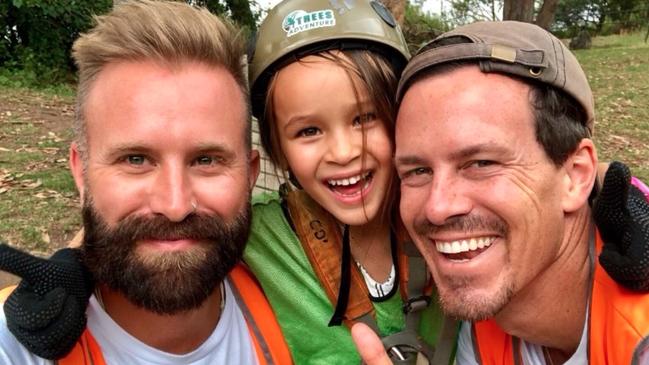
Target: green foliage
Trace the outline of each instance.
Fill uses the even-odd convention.
[[[22,76],[16,82],[20,86],[41,87],[48,84],[69,81],[74,72],[74,66],[70,57],[71,46],[77,37],[92,26],[92,15],[105,13],[111,9],[114,0],[2,0],[0,4],[0,69]],[[189,3],[206,7],[215,13],[229,17],[250,32],[255,30],[260,13],[252,11],[250,5],[255,5],[255,1],[243,0],[185,0]],[[4,75],[0,72],[0,83],[5,85],[12,82],[2,81]]]
[[[504,0],[450,0],[450,15],[449,20],[456,26],[471,23],[477,21],[492,21],[502,19],[503,12]]]
[[[13,0],[4,2],[0,7],[0,29],[5,32],[0,37],[0,65],[5,68],[21,70],[33,76],[33,81],[37,83],[48,83],[55,81],[65,80],[72,68],[69,56],[72,43],[79,33],[88,29],[91,24],[91,15],[106,12],[112,5],[112,0]]]
[[[260,20],[261,12],[257,11],[253,11],[253,8],[259,8],[256,1],[252,0],[187,0],[188,3],[205,7],[215,14],[226,16],[235,22],[239,26],[245,29],[246,33],[251,33],[256,30],[258,21]]]
[[[644,0],[560,0],[555,16],[555,23],[552,30],[560,37],[573,37],[582,29],[588,30],[592,34],[607,35],[638,30],[648,25],[649,19],[649,4]]]
[[[444,19],[436,15],[428,13],[424,13],[421,8],[421,4],[416,2],[413,3],[409,2],[406,5],[403,28],[404,36],[407,40],[410,51],[413,53],[425,43],[433,39],[443,32],[449,30],[449,26]]]

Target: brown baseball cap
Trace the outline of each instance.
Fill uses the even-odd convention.
[[[513,21],[501,21],[499,22],[479,22],[459,27],[443,34],[422,47],[409,63],[402,74],[397,91],[397,101],[400,102],[408,88],[420,73],[431,69],[436,66],[452,62],[475,60],[482,72],[494,72],[508,74],[548,84],[562,90],[575,99],[582,107],[587,118],[586,125],[592,133],[594,120],[594,105],[593,96],[586,76],[576,58],[560,40],[547,31],[533,24]],[[446,39],[458,37],[463,38],[461,43],[447,44]]]

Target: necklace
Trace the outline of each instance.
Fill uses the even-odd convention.
[[[551,355],[549,350],[547,347],[543,346],[542,348],[543,350],[543,354],[547,365],[554,365],[554,362]]]

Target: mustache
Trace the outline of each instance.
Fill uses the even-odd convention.
[[[223,221],[217,217],[205,214],[193,213],[180,222],[171,221],[163,215],[147,216],[130,216],[118,222],[115,227],[110,228],[102,224],[94,228],[99,230],[100,235],[110,232],[111,236],[115,237],[124,242],[133,242],[141,240],[178,240],[182,239],[201,240],[215,240],[222,237],[224,233],[224,228]],[[94,209],[83,209],[84,222],[93,222],[102,221],[100,217],[97,217]],[[95,237],[87,237],[91,238],[87,243],[91,245]],[[86,227],[86,232],[93,231]]]
[[[452,217],[446,220],[444,224],[440,225],[433,224],[426,218],[415,221],[413,228],[418,235],[431,235],[449,232],[469,232],[483,230],[488,231],[492,231],[505,237],[509,229],[507,223],[503,220],[497,217],[486,217],[474,214],[471,215],[457,216]]]

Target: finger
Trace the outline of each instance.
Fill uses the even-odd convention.
[[[76,234],[72,240],[68,245],[69,248],[77,248],[81,247],[83,242],[84,236],[84,230],[82,227]]]
[[[363,323],[356,323],[351,330],[352,338],[360,355],[363,362],[368,365],[393,365],[387,354],[380,339],[372,329]]]
[[[608,243],[619,243],[628,220],[628,210],[626,206],[629,189],[630,172],[626,166],[620,162],[614,161],[610,165],[605,177],[603,186],[593,206],[593,216],[596,224],[604,241]]]
[[[4,243],[0,243],[0,269],[21,277],[30,282],[36,282],[43,272],[43,268],[48,267],[49,263],[44,259],[22,251],[8,245]]]
[[[27,329],[38,330],[45,327],[56,318],[60,316],[60,314],[64,309],[64,304],[69,297],[63,288],[56,288],[43,295],[39,295],[29,289],[25,290],[19,287],[11,293],[4,305],[5,313],[8,321],[12,321],[21,327]]]
[[[599,195],[600,199],[606,200],[612,207],[617,206],[623,207],[625,205],[631,178],[630,171],[626,165],[618,161],[614,161],[610,164],[605,176],[601,192]]]

